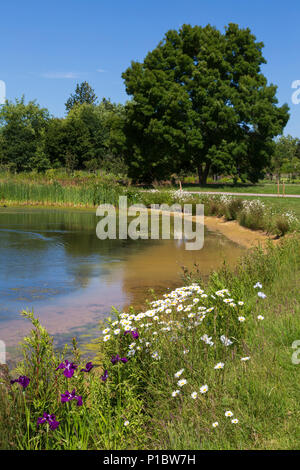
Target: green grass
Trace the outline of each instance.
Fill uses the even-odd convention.
[[[184,307],[191,305],[190,311],[176,309],[180,302],[152,315],[148,310],[157,309],[160,304],[145,305],[146,315],[138,315],[131,310],[126,318],[130,325],[122,324],[120,314],[115,311],[115,324],[108,322],[112,330],[120,328],[122,332],[112,335],[108,341],[99,340],[96,367],[89,373],[78,372],[84,363],[74,341],[72,348],[59,354],[53,351],[52,340],[31,314],[25,314],[33,323],[34,331],[25,341],[25,359],[14,375],[25,374],[32,379],[24,394],[16,384],[11,395],[0,388],[0,448],[53,449],[293,449],[299,449],[300,416],[299,401],[300,384],[299,380],[300,366],[292,363],[292,343],[300,338],[300,296],[299,291],[300,269],[300,238],[295,236],[285,238],[278,245],[269,244],[266,250],[256,248],[246,254],[234,270],[224,267],[204,282],[196,268],[193,273],[185,273],[186,286],[196,282],[203,291],[187,289],[192,293],[183,303]],[[58,430],[50,431],[45,424],[37,429],[36,420],[44,411],[55,414],[60,423]],[[56,367],[66,357],[80,365],[71,379],[66,379]],[[74,401],[67,404],[60,404],[60,393],[74,389],[83,397],[83,407],[78,407]],[[178,387],[174,374],[184,368],[181,377],[188,381],[183,387]],[[111,365],[111,355],[130,358],[128,362]],[[258,298],[254,283],[262,282],[265,299]],[[224,416],[229,409],[239,421],[236,425]],[[234,343],[226,348],[219,339],[223,334]],[[201,339],[205,333],[212,338],[213,346],[209,346]],[[137,329],[140,337],[134,338],[131,333],[123,334],[129,328]],[[98,376],[108,369],[108,379],[104,383]],[[201,321],[199,306],[206,308],[205,316]],[[227,297],[234,299],[235,307],[223,301]],[[219,361],[225,364],[222,370],[213,369]],[[199,388],[208,384],[208,391],[201,395]],[[223,298],[216,293],[223,289],[229,289]],[[180,395],[172,398],[172,392],[180,388]],[[194,400],[190,394],[198,391],[198,397]],[[250,356],[250,360],[244,363],[240,358]],[[247,319],[240,323],[237,316],[243,316]],[[264,321],[258,321],[257,315],[263,315]],[[220,423],[216,429],[211,426],[216,421]]]
[[[163,380],[164,385],[151,387],[153,399],[153,431],[156,435],[155,444],[166,449],[299,449],[298,435],[300,430],[298,397],[300,390],[299,377],[300,365],[292,364],[292,343],[300,337],[300,297],[298,288],[300,277],[300,243],[288,240],[279,247],[269,247],[268,253],[264,253],[258,249],[245,256],[235,274],[226,269],[211,278],[208,286],[214,289],[226,286],[230,291],[232,297],[245,300],[247,305],[246,324],[244,336],[240,344],[240,350],[232,351],[224,361],[225,365],[223,371],[216,371],[212,368],[219,358],[214,360],[208,356],[203,360],[202,347],[195,344],[191,357],[186,357],[177,352],[180,359],[175,362],[171,355],[177,353],[168,344],[164,344],[160,355],[168,354],[169,363],[167,380]],[[173,403],[166,392],[177,386],[171,372],[185,368],[185,377],[190,376],[190,369],[195,368],[196,375],[191,378],[182,397]],[[208,383],[210,390],[205,398],[195,402],[190,397],[191,391],[199,389],[199,384]],[[263,283],[263,291],[268,295],[266,299],[258,299],[253,286],[259,280]],[[225,410],[231,410],[240,421],[235,426],[224,415]],[[243,363],[239,360],[241,356],[251,356],[250,361]],[[218,428],[213,429],[211,424],[216,421],[220,422]],[[264,315],[264,320],[260,322],[256,320],[257,315]],[[222,377],[221,381],[216,372],[221,372]],[[160,377],[166,377],[161,369]]]
[[[270,183],[246,184],[239,184],[235,185],[227,184],[219,184],[208,184],[205,186],[200,186],[197,184],[193,185],[189,184],[184,184],[182,188],[186,191],[196,191],[203,192],[208,191],[219,192],[250,193],[273,194],[277,194],[277,183]],[[292,195],[300,195],[300,184],[285,184],[285,194]],[[282,194],[283,189],[283,185],[280,183],[280,194]]]
[[[283,198],[285,197],[278,198],[268,197],[264,197],[258,198],[260,197],[242,196],[236,196],[245,200],[250,200],[257,199],[259,200],[269,207],[271,207],[279,212],[282,212],[293,211],[297,216],[300,220],[300,201],[298,198],[292,199],[294,198]]]
[[[119,196],[124,192],[123,188],[115,182],[99,181],[93,181],[74,185],[70,184],[64,185],[57,181],[46,183],[23,181],[5,180],[7,181],[0,181],[0,201],[4,204],[20,203],[27,204],[38,204],[64,206],[75,206],[94,207],[102,203],[108,203],[117,205]]]

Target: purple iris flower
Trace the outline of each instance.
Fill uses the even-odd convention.
[[[133,339],[137,339],[139,336],[138,330],[136,329],[132,331],[131,330],[131,334],[133,338]]]
[[[128,359],[126,357],[122,358],[117,354],[116,356],[112,356],[111,361],[112,364],[114,365],[119,362],[123,362],[124,363],[128,362]]]
[[[60,424],[56,419],[55,415],[53,414],[49,415],[51,414],[44,413],[43,416],[38,418],[37,423],[38,426],[45,423],[47,421],[51,430],[55,430],[59,425]]]
[[[60,364],[55,370],[57,371],[59,369],[64,369],[64,373],[65,377],[69,378],[73,377],[74,373],[78,366],[76,365],[72,362],[71,363],[67,360],[66,360]]]
[[[71,393],[68,391],[65,392],[65,394],[61,394],[61,403],[65,403],[73,400],[74,399],[78,400],[77,401],[77,406],[82,406],[83,402],[82,401],[82,396],[78,396],[77,397],[76,392],[74,388],[73,391]]]
[[[101,379],[104,383],[107,379],[108,377],[108,370],[105,370],[103,376],[102,374]]]
[[[82,368],[80,372],[87,372],[87,373],[91,371],[91,369],[95,366],[91,363],[93,362],[90,362],[86,363],[86,364],[85,368]]]
[[[10,381],[11,384],[18,383],[22,386],[24,390],[26,389],[29,384],[30,380],[27,376],[21,376],[17,379],[13,380]]]
[[[124,335],[128,334],[129,332],[132,335],[133,339],[137,339],[139,336],[138,330],[136,329],[134,330],[128,330],[124,331]]]

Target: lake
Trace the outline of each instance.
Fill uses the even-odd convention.
[[[94,212],[82,210],[27,208],[0,208],[0,340],[5,341],[9,358],[13,358],[16,354],[18,343],[29,330],[30,324],[19,315],[22,309],[33,309],[43,324],[55,338],[56,344],[60,346],[76,335],[79,339],[79,343],[84,345],[99,335],[99,321],[110,314],[111,306],[124,310],[131,305],[142,309],[146,298],[150,298],[149,288],[160,294],[170,289],[182,285],[182,265],[191,270],[196,262],[202,275],[206,276],[214,269],[219,268],[225,259],[229,265],[234,264],[244,249],[218,233],[205,229],[204,247],[198,251],[186,251],[182,241],[174,240],[99,240],[96,235],[96,226],[99,220]]]

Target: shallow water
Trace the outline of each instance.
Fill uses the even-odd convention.
[[[183,242],[174,240],[99,240],[96,235],[96,226],[99,220],[93,212],[86,211],[27,208],[2,208],[0,214],[0,340],[5,341],[10,357],[15,354],[17,344],[29,329],[30,325],[19,315],[22,309],[33,309],[42,322],[55,337],[58,345],[68,341],[76,334],[82,343],[100,334],[97,327],[99,320],[109,315],[112,305],[123,310],[130,305],[142,307],[146,297],[150,297],[149,288],[161,293],[170,288],[181,285],[182,266],[192,269],[196,262],[203,277],[221,265],[225,258],[229,264],[235,263],[243,249],[216,232],[205,231],[204,249],[197,251],[186,251]]]

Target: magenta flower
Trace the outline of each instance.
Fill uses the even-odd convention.
[[[101,376],[101,379],[104,383],[107,379],[108,377],[108,370],[105,370],[104,373],[105,374]]]
[[[82,406],[83,402],[82,401],[82,396],[78,396],[77,397],[76,392],[74,388],[73,391],[71,393],[68,391],[65,392],[65,394],[61,394],[61,403],[65,403],[73,400],[73,399],[77,400],[77,406]]]
[[[74,373],[78,366],[76,365],[72,362],[71,363],[67,360],[66,360],[60,364],[55,370],[57,371],[59,369],[64,369],[64,373],[65,377],[69,378],[73,377]]]
[[[124,363],[128,362],[128,359],[126,357],[122,358],[117,354],[116,356],[112,356],[111,361],[112,364],[114,365],[119,362],[123,362]]]
[[[11,384],[18,383],[22,386],[24,390],[26,389],[29,384],[30,380],[27,376],[21,376],[17,379],[13,380],[10,381]]]
[[[91,369],[95,366],[91,363],[93,362],[90,362],[86,363],[86,364],[85,368],[82,368],[80,372],[87,372],[87,373],[91,371]]]
[[[55,415],[53,414],[49,415],[51,414],[44,413],[43,416],[38,418],[37,423],[38,426],[47,422],[48,423],[51,430],[55,430],[59,425],[60,424],[56,419]]]

